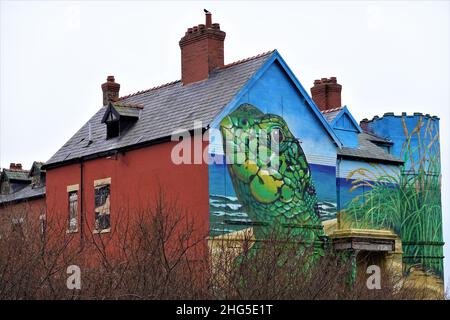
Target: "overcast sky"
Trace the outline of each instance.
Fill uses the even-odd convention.
[[[274,2],[228,2],[208,1],[196,2],[116,1],[82,2],[48,1],[0,1],[0,71],[0,167],[6,167],[11,162],[20,162],[28,169],[34,160],[47,161],[102,105],[101,85],[108,75],[114,75],[121,86],[121,96],[180,78],[180,53],[178,42],[188,27],[204,22],[203,7],[213,12],[213,22],[218,22],[227,34],[225,42],[225,63],[230,62],[276,48],[307,90],[316,78],[335,76],[343,86],[342,99],[358,121],[388,112],[429,113],[440,117],[443,179],[443,208],[447,285],[450,276],[449,151],[449,72],[449,1],[349,2],[304,1]]]

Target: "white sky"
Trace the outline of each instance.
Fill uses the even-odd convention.
[[[349,2],[303,1],[273,2],[230,2],[208,1],[196,2],[116,1],[82,2],[50,1],[0,1],[0,167],[6,167],[11,162],[21,162],[27,169],[34,160],[47,161],[102,105],[101,85],[111,73],[121,85],[121,96],[180,78],[180,53],[178,42],[187,28],[204,22],[203,7],[213,12],[213,22],[219,22],[227,35],[225,42],[225,63],[277,48],[306,89],[310,88],[315,78],[335,76],[343,86],[342,99],[358,121],[388,112],[420,112],[440,116],[443,181],[443,210],[447,285],[450,278],[450,195],[449,122],[450,117],[449,80],[449,25],[450,7],[448,1]]]

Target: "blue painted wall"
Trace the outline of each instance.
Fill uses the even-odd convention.
[[[437,139],[435,144],[436,150],[431,156],[435,157],[440,156],[439,149],[439,118],[417,113],[413,115],[406,115],[398,116],[391,114],[386,114],[380,118],[376,117],[367,124],[369,130],[378,135],[390,139],[394,144],[390,153],[405,160],[405,166],[409,169],[413,165],[418,163],[423,153],[419,152],[419,149],[425,149],[431,143],[433,139]],[[416,132],[411,136],[409,148],[411,152],[402,153],[403,148],[408,147],[405,143],[408,137],[412,132]],[[408,154],[412,154],[411,158]]]
[[[279,115],[285,120],[291,132],[301,141],[301,145],[310,166],[315,187],[317,192],[321,216],[324,220],[334,218],[336,214],[337,203],[336,196],[336,144],[327,132],[323,125],[311,109],[306,100],[286,73],[280,63],[274,61],[261,76],[234,104],[236,108],[243,103],[248,103],[253,105],[263,112]],[[210,176],[210,194],[211,232],[212,236],[249,227],[249,221],[238,202],[225,164],[210,164],[209,168]],[[217,158],[223,155],[222,143],[220,135],[214,134],[209,151],[211,155]],[[234,108],[227,111],[232,112]]]

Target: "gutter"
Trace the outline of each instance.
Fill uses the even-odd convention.
[[[0,206],[15,204],[25,202],[29,200],[33,200],[41,198],[45,198],[46,194],[46,192],[43,193],[38,195],[34,195],[29,197],[17,199],[2,201],[0,199]]]
[[[83,156],[74,158],[67,160],[60,161],[48,164],[44,164],[41,168],[41,170],[45,170],[52,169],[64,166],[70,164],[79,163],[80,161],[84,161],[96,159],[115,155],[118,153],[122,153],[154,145],[168,142],[172,141],[170,136],[165,136],[151,140],[150,140],[135,144],[125,146],[113,149],[90,154]],[[202,135],[210,128],[209,124],[202,128]],[[190,133],[191,137],[196,129],[191,129],[186,131]]]
[[[337,157],[341,159],[346,159],[364,161],[369,161],[386,164],[391,164],[400,165],[404,164],[404,161],[400,160],[394,160],[384,159],[369,157],[365,157],[349,155],[345,155],[337,153]]]

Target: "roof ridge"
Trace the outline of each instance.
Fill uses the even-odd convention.
[[[146,93],[155,90],[172,85],[176,83],[181,82],[181,80],[177,80],[170,82],[153,87],[149,88],[150,89],[143,90],[133,93],[120,97],[113,102],[117,102],[130,97],[135,96],[139,94]]]
[[[113,102],[118,102],[127,98],[152,91],[165,87],[181,82],[181,80],[176,80],[171,82],[170,82],[153,87],[133,93],[120,97]],[[258,54],[244,59],[238,60],[234,62],[227,64],[217,70],[227,69],[226,68],[240,64],[246,62],[274,53],[277,50],[275,49],[269,51]]]
[[[31,170],[21,169],[17,169],[3,168],[3,170],[13,172],[28,172]]]
[[[324,114],[333,112],[341,110],[345,107],[343,106],[335,108],[332,109],[328,109],[320,112]]]
[[[277,50],[276,49],[272,49],[274,50],[267,51],[253,56],[235,61],[225,65],[221,68],[219,69],[224,69],[233,66],[259,58],[273,53]]]

